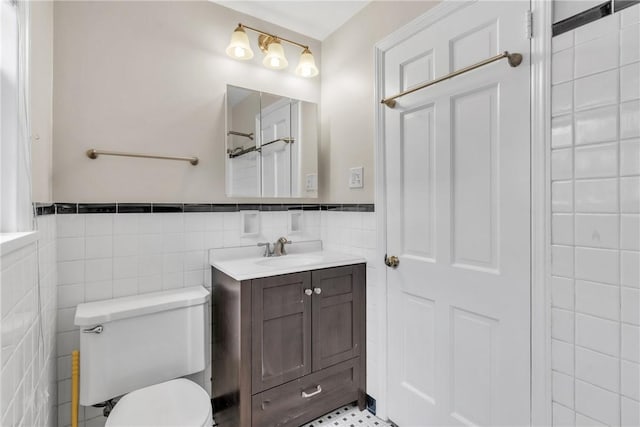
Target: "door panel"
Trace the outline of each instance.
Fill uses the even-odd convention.
[[[530,216],[529,158],[530,148],[529,113],[529,43],[525,32],[528,3],[475,1],[458,4],[453,12],[385,52],[385,93],[387,97],[414,85],[437,78],[507,50],[524,54],[522,65],[512,69],[505,59],[398,99],[395,109],[384,108],[387,209],[387,253],[401,258],[397,269],[388,268],[388,414],[399,426],[454,425],[524,425],[529,423]]]
[[[498,43],[498,24],[497,19],[490,19],[489,22],[484,23],[455,37],[451,41],[451,63],[450,72],[454,71],[473,64],[479,62],[496,54]]]
[[[433,405],[435,394],[435,314],[434,301],[423,298],[419,298],[406,294],[404,305],[405,306],[402,335],[402,353],[404,357],[401,364],[402,380],[402,386],[417,394],[426,401]]]
[[[305,289],[311,288],[310,272],[300,273],[254,280],[252,284],[252,299],[253,315],[252,330],[253,378],[252,392],[256,393],[305,375],[311,372],[311,296],[304,294]]]
[[[402,186],[403,220],[400,225],[402,227],[403,247],[406,254],[427,259],[433,259],[435,255],[434,249],[435,217],[433,210],[435,193],[433,176],[435,169],[435,149],[434,132],[435,126],[434,119],[435,113],[433,104],[429,104],[402,114],[401,119],[402,132],[404,136],[401,140],[402,165]],[[415,227],[415,223],[421,223],[422,227]],[[409,143],[419,141],[421,143]]]
[[[491,399],[494,394],[492,380],[496,375],[496,367],[492,360],[494,354],[498,350],[495,345],[497,321],[482,315],[468,312],[454,307],[451,310],[451,333],[452,345],[451,349],[452,365],[451,373],[452,377],[452,400],[451,405],[452,417],[467,425],[491,425],[494,418],[491,413],[493,407]],[[488,390],[490,393],[477,394],[477,390]]]
[[[288,101],[279,107],[270,106],[268,110],[263,110],[261,124],[261,159],[262,181],[262,197],[291,197],[291,144],[283,141],[277,141],[279,138],[292,138],[292,125],[291,120],[292,112],[291,105]]]
[[[364,322],[360,317],[364,307],[356,305],[356,301],[364,301],[359,280],[364,280],[364,266],[346,266],[312,272],[312,280],[314,292],[313,299],[313,319],[312,323],[313,333],[313,367],[314,371],[360,356],[361,328]]]
[[[429,50],[420,53],[419,55],[408,60],[400,65],[400,74],[402,79],[401,84],[402,91],[409,89],[410,87],[418,85],[433,79],[434,71],[434,64],[433,51]]]
[[[458,95],[452,99],[451,133],[452,203],[452,225],[453,261],[457,267],[476,266],[491,269],[497,269],[497,202],[499,190],[497,183],[498,136],[497,131],[497,85]]]

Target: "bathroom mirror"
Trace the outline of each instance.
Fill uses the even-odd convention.
[[[317,173],[318,141],[317,104],[235,86],[227,85],[226,108],[226,194],[230,197],[244,197],[313,198],[317,197]]]

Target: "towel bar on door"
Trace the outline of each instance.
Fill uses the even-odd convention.
[[[441,82],[481,67],[504,58],[508,58],[509,66],[514,67],[519,66],[522,61],[522,55],[518,53],[510,53],[507,51],[503,52],[503,53],[466,67],[439,78],[418,86],[406,90],[398,94],[388,98],[382,99],[380,102],[390,108],[394,108],[396,105],[396,99]]]

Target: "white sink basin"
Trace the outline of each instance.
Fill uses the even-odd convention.
[[[324,258],[320,256],[296,255],[283,255],[285,256],[266,258],[256,261],[256,264],[278,268],[284,267],[288,267],[307,266],[320,263],[322,262]]]
[[[295,242],[287,247],[288,254],[280,257],[263,257],[264,249],[255,245],[248,246],[211,249],[209,253],[209,261],[213,267],[234,279],[240,281],[318,269],[327,268],[367,262],[362,256],[322,250],[322,241],[307,241],[305,242]]]

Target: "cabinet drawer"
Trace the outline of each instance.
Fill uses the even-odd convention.
[[[252,427],[283,426],[298,426],[330,411],[341,405],[358,400],[359,370],[360,359],[356,358],[333,366],[252,396]]]

